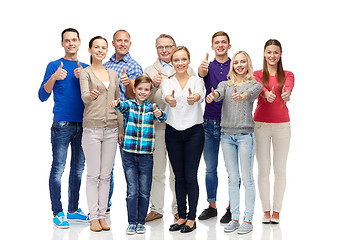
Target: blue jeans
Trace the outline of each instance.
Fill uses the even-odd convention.
[[[80,185],[85,163],[85,159],[81,145],[82,133],[82,123],[59,121],[54,121],[51,130],[51,139],[53,158],[50,174],[49,181],[50,196],[53,214],[55,215],[63,211],[61,200],[61,178],[65,167],[68,148],[71,143],[71,156],[69,180],[68,197],[68,211],[71,212],[77,211],[78,207]]]
[[[239,221],[239,217],[240,213],[239,209],[240,197],[240,187],[239,189],[241,178],[245,189],[245,204],[244,221],[251,222],[254,214],[255,194],[255,186],[253,176],[253,168],[255,148],[256,146],[254,133],[230,134],[222,132],[221,137],[221,142],[226,168],[228,173],[229,197],[232,216],[232,219]],[[240,163],[241,177],[239,171],[239,165]]]
[[[145,224],[145,219],[147,215],[149,204],[150,193],[152,181],[153,159],[153,154],[136,154],[123,151],[123,166],[126,180],[127,184],[127,195],[126,199],[128,216],[128,220],[129,224]]]
[[[205,142],[203,152],[203,154],[206,166],[206,176],[205,180],[206,184],[207,200],[209,202],[215,202],[217,193],[218,181],[217,170],[218,162],[218,158],[221,132],[220,121],[216,120],[212,120],[204,119],[203,127],[204,127],[205,138]]]
[[[165,140],[169,158],[175,175],[175,188],[179,217],[183,219],[195,220],[198,200],[199,196],[199,188],[197,178],[197,173],[203,149],[204,141],[204,133],[202,124],[195,125],[183,131],[179,131],[167,124],[165,132]],[[189,210],[187,215],[187,198],[188,200]]]

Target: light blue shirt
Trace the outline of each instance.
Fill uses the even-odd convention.
[[[160,61],[160,62],[162,66],[165,70],[168,75],[170,75],[171,71],[172,71],[173,67],[171,63],[167,63],[161,60]]]

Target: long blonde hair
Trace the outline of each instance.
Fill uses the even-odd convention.
[[[247,73],[243,80],[246,83],[255,81],[255,79],[253,76],[253,68],[251,59],[249,55],[244,51],[237,51],[239,52],[235,53],[232,59],[230,66],[229,74],[227,76],[227,84],[230,86],[234,86],[237,79],[237,74],[234,69],[234,63],[235,59],[238,54],[243,54],[246,56],[248,63],[248,68]]]

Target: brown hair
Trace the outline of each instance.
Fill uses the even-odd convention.
[[[188,49],[184,46],[177,46],[179,47],[175,47],[171,53],[171,61],[173,60],[173,56],[175,52],[183,50],[187,53],[189,61],[190,59],[190,53]]]
[[[230,44],[230,39],[227,33],[223,31],[219,31],[215,33],[212,37],[212,46],[213,44],[213,39],[218,36],[226,36],[228,40],[228,44]]]
[[[282,58],[281,56],[277,64],[277,70],[276,74],[280,92],[281,92],[282,89],[285,83],[285,75],[282,64]],[[268,70],[266,58],[264,56],[263,63],[263,73],[262,82],[265,87],[268,87],[269,85],[269,79],[270,75]],[[274,45],[279,47],[281,52],[282,52],[282,49],[281,44],[278,40],[274,39],[270,39],[265,43],[264,50],[264,52],[267,46]]]
[[[153,82],[151,78],[147,76],[143,75],[139,76],[135,79],[134,85],[134,88],[136,88],[139,84],[144,83],[150,83],[150,89],[152,89],[152,82]]]

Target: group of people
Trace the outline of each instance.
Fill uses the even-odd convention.
[[[39,92],[40,101],[45,101],[54,93],[53,123],[51,129],[51,138],[53,158],[49,183],[54,225],[60,228],[69,228],[69,221],[75,220],[89,222],[91,231],[111,230],[105,216],[110,212],[113,189],[113,169],[118,144],[127,185],[126,199],[128,216],[127,234],[145,233],[145,222],[163,217],[167,156],[169,160],[169,184],[173,195],[172,210],[176,222],[170,226],[169,231],[192,232],[196,227],[196,216],[199,191],[197,174],[202,154],[206,165],[206,189],[209,206],[199,215],[198,220],[204,220],[217,216],[216,202],[218,182],[217,172],[219,148],[221,146],[228,176],[229,202],[221,222],[226,223],[225,232],[249,233],[252,229],[255,198],[255,186],[253,176],[253,165],[255,152],[258,160],[258,186],[264,214],[262,223],[278,223],[286,184],[286,164],[290,140],[290,120],[287,106],[294,84],[294,77],[291,72],[282,70],[282,48],[280,42],[274,39],[267,41],[264,47],[263,69],[254,72],[249,55],[243,51],[236,52],[231,60],[228,56],[228,51],[231,47],[229,36],[221,30],[212,36],[212,49],[216,56],[210,63],[208,52],[198,68],[198,77],[190,66],[190,52],[185,46],[178,46],[170,35],[162,34],[156,39],[157,61],[143,71],[141,67],[129,54],[131,43],[129,32],[120,29],[114,33],[112,44],[116,51],[107,63],[102,64],[108,52],[108,41],[99,35],[89,41],[90,66],[78,61],[77,54],[81,41],[77,30],[69,28],[63,31],[61,44],[65,51],[65,56],[48,64]],[[69,202],[67,216],[63,211],[61,200],[61,177],[64,170],[69,143],[71,146],[71,157],[69,183]],[[85,162],[87,166],[86,194],[90,215],[85,214],[78,206],[80,184]],[[241,181],[245,188],[245,210],[242,224],[239,224],[240,211],[239,206]],[[273,208],[270,199],[270,172],[272,162],[275,176]],[[258,98],[257,106],[253,117],[253,102]],[[271,142],[273,146],[273,157],[271,162]],[[201,104],[206,100],[204,113]]]

